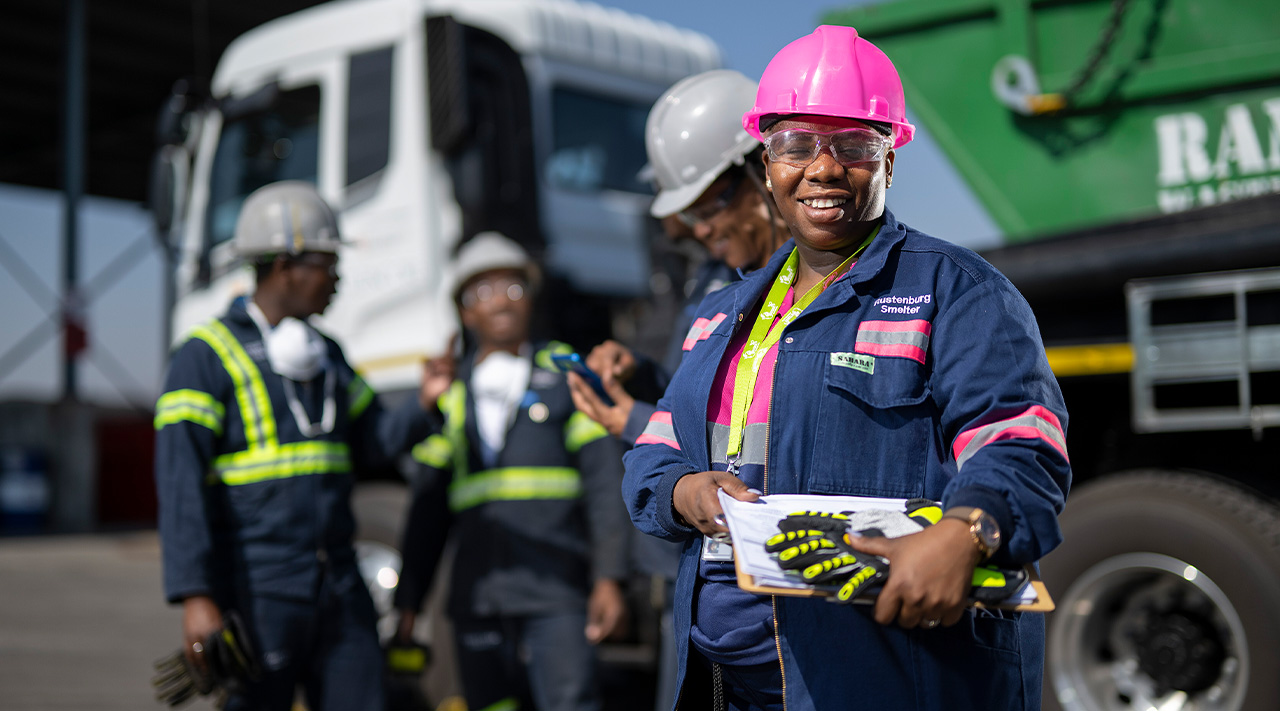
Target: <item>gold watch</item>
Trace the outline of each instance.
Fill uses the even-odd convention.
[[[998,550],[1001,544],[1001,534],[998,523],[991,515],[979,508],[959,506],[950,508],[942,514],[942,518],[954,518],[964,521],[969,524],[969,532],[980,554],[979,563],[986,561]]]

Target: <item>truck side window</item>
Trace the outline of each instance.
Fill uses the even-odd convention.
[[[243,202],[251,192],[264,185],[281,180],[302,180],[316,184],[318,173],[320,90],[315,84],[276,93],[269,105],[239,114],[229,113],[225,116],[209,179],[209,205],[206,213],[207,249],[230,240]]]
[[[581,191],[617,190],[638,193],[648,193],[651,189],[636,177],[646,163],[644,129],[649,107],[641,104],[587,93],[564,87],[556,87],[553,95],[554,146],[545,168],[547,182],[558,187]]]
[[[394,55],[392,46],[352,55],[349,66],[346,142],[346,185],[351,185],[382,170],[388,163],[390,152],[392,105],[392,71]]]

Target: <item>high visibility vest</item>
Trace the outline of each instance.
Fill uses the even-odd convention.
[[[347,443],[316,440],[280,443],[270,398],[261,372],[229,329],[218,320],[194,329],[191,336],[207,343],[217,355],[233,382],[235,399],[243,421],[246,446],[244,450],[220,454],[213,459],[205,483],[234,486],[305,475],[350,472],[352,467]],[[165,393],[158,399],[154,424],[157,430],[169,424],[184,421],[207,427],[220,436],[225,425],[225,407],[210,394],[191,389],[181,389]],[[362,412],[372,398],[372,391],[358,376],[351,384],[349,416]]]
[[[466,432],[467,388],[464,382],[456,380],[437,402],[444,419],[443,433],[428,439],[414,449],[415,458],[424,463],[439,468],[452,467],[453,478],[448,491],[450,509],[456,513],[490,502],[528,500],[572,500],[582,496],[582,484],[579,470],[569,466],[521,466],[501,467],[471,472],[469,462],[469,444]],[[563,445],[567,454],[574,455],[585,445],[608,434],[604,428],[579,412],[574,412],[563,427]],[[569,347],[562,344],[553,343],[535,356],[535,363],[539,368],[549,363],[549,352]]]

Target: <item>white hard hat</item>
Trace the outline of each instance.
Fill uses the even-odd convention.
[[[732,164],[743,165],[746,156],[761,144],[742,127],[742,114],[754,106],[758,84],[739,72],[721,68],[687,77],[674,85],[658,99],[648,115],[645,132],[647,154],[659,191],[649,210],[654,217],[665,218],[689,207]]]
[[[237,253],[247,258],[270,254],[298,254],[304,252],[323,252],[336,253],[341,243],[336,215],[311,184],[301,181],[281,181],[261,187],[248,196],[243,205],[237,221],[234,237],[234,246]]]
[[[451,295],[456,301],[463,287],[473,278],[487,272],[499,270],[515,270],[523,272],[530,286],[536,290],[540,276],[539,270],[526,251],[518,244],[501,233],[494,231],[485,231],[477,234],[463,245],[458,251],[451,274]]]

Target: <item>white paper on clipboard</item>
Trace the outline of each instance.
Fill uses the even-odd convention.
[[[756,502],[745,502],[737,500],[720,490],[718,494],[734,546],[740,570],[754,577],[762,584],[803,589],[809,586],[785,574],[776,561],[763,550],[765,541],[778,532],[777,525],[780,520],[797,511],[822,511],[829,512],[858,511],[874,508],[895,511],[903,511],[906,499],[840,496],[798,495],[787,494],[763,496]]]

